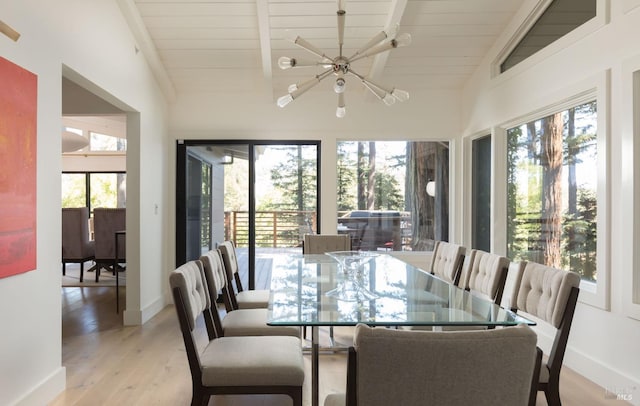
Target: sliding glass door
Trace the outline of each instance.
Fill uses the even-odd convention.
[[[176,200],[176,266],[190,260],[196,259],[204,252],[215,247],[217,242],[232,240],[236,243],[239,265],[245,286],[252,288],[268,283],[268,267],[260,266],[274,250],[300,251],[303,233],[316,232],[318,207],[319,163],[319,142],[215,141],[197,141],[178,142]]]

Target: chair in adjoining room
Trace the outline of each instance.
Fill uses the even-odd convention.
[[[359,323],[355,329],[353,346],[348,351],[346,394],[329,394],[325,400],[324,406],[379,406],[396,405],[411,406],[434,405],[461,406],[490,406],[499,405],[522,406],[535,404],[535,379],[540,363],[541,352],[536,349],[536,333],[526,325],[492,330],[444,332],[420,331],[411,331],[369,327]]]
[[[211,396],[216,395],[247,394],[283,394],[292,397],[294,406],[302,406],[302,394],[304,378],[304,362],[299,338],[283,336],[261,336],[223,337],[215,328],[212,318],[210,297],[204,277],[203,270],[194,260],[179,267],[172,272],[169,279],[180,327],[184,341],[191,374],[193,391],[191,405],[203,406],[208,404]],[[199,322],[202,317],[209,341],[203,346],[204,332]]]
[[[266,308],[245,309],[233,309],[229,311],[222,317],[216,307],[212,305],[211,311],[216,329],[221,334],[225,336],[244,336],[267,335],[278,335],[300,337],[300,328],[296,326],[273,326],[267,325],[268,316]],[[230,301],[225,272],[221,257],[218,249],[214,249],[201,256],[199,261],[196,261],[197,265],[203,267],[205,279],[212,304],[216,303],[219,293],[222,297],[226,307],[230,305]]]
[[[80,263],[80,282],[83,282],[84,268],[84,263],[95,259],[95,248],[94,241],[90,240],[89,227],[88,223],[89,217],[89,211],[87,207],[82,207],[78,208],[62,208],[62,274],[66,276],[66,263]]]
[[[556,328],[556,332],[550,352],[547,359],[543,360],[539,375],[538,390],[544,391],[547,402],[550,406],[561,405],[559,390],[560,373],[579,292],[580,277],[577,273],[563,270],[527,261],[515,279],[515,286],[511,306],[514,311],[525,312]]]
[[[227,308],[227,312],[234,309],[263,308],[267,308],[270,295],[270,290],[245,290],[240,277],[235,245],[232,241],[225,241],[218,244],[217,248],[219,249],[222,256],[224,266],[226,271],[228,288],[232,308]]]
[[[119,241],[117,254],[115,241],[116,233],[126,230],[126,208],[95,208],[93,211],[95,243],[95,260],[96,264],[95,269],[96,274],[95,279],[98,283],[101,269],[105,269],[115,273],[119,268],[118,264],[126,262],[126,243]]]

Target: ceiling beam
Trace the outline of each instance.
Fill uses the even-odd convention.
[[[270,28],[269,19],[268,1],[264,0],[256,0],[258,25],[260,44],[262,68],[265,81],[265,88],[270,98],[273,98],[272,75],[272,59],[271,55],[272,51],[271,46]]]
[[[399,24],[405,11],[407,3],[407,0],[393,0],[390,9],[386,24],[384,28],[387,32],[398,24]],[[382,53],[375,56],[369,72],[368,77],[373,80],[379,79],[386,65],[389,54],[392,51]]]

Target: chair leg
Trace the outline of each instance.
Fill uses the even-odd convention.
[[[80,283],[84,282],[83,281],[84,266],[84,262],[81,262],[80,265]]]
[[[293,402],[293,406],[302,406],[303,404],[302,399],[303,401],[302,387],[301,387],[292,392],[288,395],[292,398]]]
[[[64,277],[66,274],[66,264],[64,261],[62,264],[62,273]]]
[[[544,389],[544,391],[548,406],[561,406],[561,402],[559,392],[559,384],[553,384],[549,382]]]

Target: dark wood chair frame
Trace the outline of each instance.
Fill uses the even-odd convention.
[[[559,393],[560,375],[569,335],[579,293],[579,288],[573,286],[568,297],[563,316],[560,325],[557,329],[547,363],[547,367],[549,371],[549,379],[548,383],[536,382],[537,391],[544,391],[548,406],[560,406],[561,402]],[[511,308],[512,311],[516,312],[518,308]],[[539,382],[539,374],[536,376]]]
[[[209,402],[210,396],[215,395],[258,394],[282,394],[290,396],[292,398],[294,406],[302,406],[302,386],[206,386],[202,385],[202,373],[199,354],[197,349],[196,340],[194,333],[190,328],[184,300],[178,287],[172,289],[174,301],[178,315],[179,322],[185,345],[192,378],[192,406],[206,406]],[[211,311],[208,307],[203,313],[206,328],[210,341],[219,337],[215,328]]]

